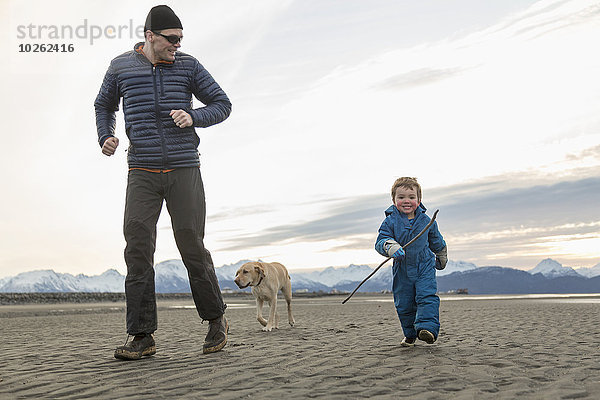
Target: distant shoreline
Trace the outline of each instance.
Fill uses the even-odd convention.
[[[125,302],[125,293],[121,292],[27,292],[25,293],[0,293],[0,305],[39,304],[80,303],[96,303]],[[191,293],[156,293],[157,300],[193,300]],[[334,294],[322,292],[309,292],[305,293],[294,293],[293,296],[299,298],[307,298],[322,297],[339,296],[340,293]],[[228,292],[223,294],[223,298],[254,298],[250,292]],[[355,296],[367,294],[373,296],[381,293],[357,293]]]
[[[31,292],[27,293],[0,293],[0,305],[52,304],[71,303],[111,303],[125,302],[125,293],[105,292],[101,293],[95,292],[56,292],[52,293],[38,292]],[[521,299],[582,298],[600,298],[600,293],[570,294],[549,293],[545,294],[473,294],[469,295],[459,294],[437,293],[442,300],[488,300]],[[294,293],[293,298],[345,297],[349,293],[306,292],[301,293]],[[186,300],[193,301],[191,293],[156,293],[157,300]],[[227,299],[253,299],[253,295],[248,292],[223,292],[223,297]],[[388,293],[374,292],[357,292],[353,297],[380,297],[392,299],[392,295]]]

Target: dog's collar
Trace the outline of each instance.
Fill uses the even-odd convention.
[[[264,277],[261,275],[260,279],[256,285],[254,286],[259,286],[262,281]]]

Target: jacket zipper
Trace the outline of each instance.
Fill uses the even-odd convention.
[[[165,95],[164,91],[163,78],[163,72],[162,68],[159,68],[160,78],[159,76],[160,86],[160,96],[162,99]]]
[[[156,66],[153,65],[152,69],[153,81],[153,87],[155,107],[155,116],[158,130],[161,142],[162,156],[162,168],[166,169],[168,165],[167,148],[164,134],[162,124],[160,112],[159,101],[159,94],[157,89],[156,74]],[[162,72],[159,67],[160,74]]]

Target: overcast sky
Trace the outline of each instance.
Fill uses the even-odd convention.
[[[450,259],[529,270],[547,256],[571,267],[590,267],[600,262],[600,56],[596,48],[600,30],[600,1],[515,0],[484,1],[474,0],[261,0],[181,1],[167,2],[182,19],[185,39],[180,50],[199,58],[234,103],[231,117],[220,125],[199,130],[201,160],[208,207],[206,242],[217,267],[244,259],[278,261],[293,269],[380,263],[381,259],[372,246],[390,199],[389,190],[397,176],[417,176],[423,187],[424,203],[431,213],[439,208],[439,226],[448,244]],[[159,3],[147,1],[28,1],[1,1],[2,52],[0,108],[3,118],[1,155],[4,167],[0,214],[0,278],[35,269],[94,275],[113,267],[124,274],[122,223],[127,170],[122,112],[118,113],[117,135],[122,143],[114,158],[102,156],[97,141],[93,103],[111,58],[132,49],[149,8]],[[159,222],[156,262],[178,257],[166,208]],[[27,52],[27,46],[43,43],[74,47],[72,52]]]

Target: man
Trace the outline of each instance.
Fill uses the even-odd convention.
[[[198,137],[194,127],[206,127],[222,122],[231,113],[231,104],[227,96],[211,76],[195,58],[179,51],[183,34],[182,22],[168,6],[162,5],[151,8],[145,23],[145,42],[136,44],[133,50],[125,53],[112,60],[94,104],[99,141],[103,155],[112,156],[120,143],[115,136],[115,115],[122,97],[126,133],[129,139],[128,158],[129,169],[124,220],[125,254],[127,273],[125,284],[127,312],[126,318],[128,337],[124,345],[116,348],[114,356],[120,359],[137,359],[157,353],[153,335],[157,327],[157,319],[153,263],[156,237],[156,226],[164,199],[171,218],[176,243],[188,272],[192,294],[199,316],[210,323],[203,347],[204,354],[221,350],[227,342],[228,324],[224,314],[226,306],[223,301],[211,257],[203,244],[206,210],[203,184],[199,168]],[[205,106],[192,109],[192,94]]]

